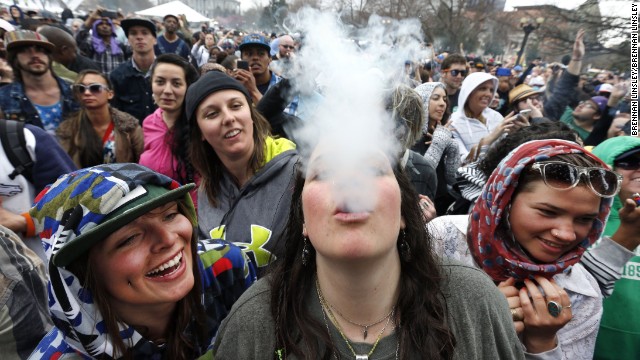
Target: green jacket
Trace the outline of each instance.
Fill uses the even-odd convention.
[[[596,344],[594,359],[637,359],[640,353],[640,309],[637,304],[640,297],[640,256],[635,256],[625,265],[622,271],[622,277],[616,283],[612,296],[604,300],[603,307],[603,314]],[[613,163],[616,157],[622,153],[640,146],[640,138],[628,136],[622,136],[606,140],[593,149],[593,153],[613,168]],[[622,206],[622,202],[619,196],[616,196],[612,206],[612,210],[605,229],[605,235],[612,235],[620,225],[620,220],[618,212]]]

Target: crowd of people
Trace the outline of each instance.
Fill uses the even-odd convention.
[[[80,20],[68,12],[62,19],[49,12],[29,14],[14,4],[0,13],[0,191],[0,352],[5,359],[286,359],[633,359],[640,353],[640,312],[636,310],[640,284],[640,138],[630,135],[630,84],[623,74],[603,70],[592,76],[584,71],[584,30],[579,30],[569,54],[557,63],[537,58],[526,64],[439,50],[429,59],[402,59],[404,68],[385,75],[380,69],[365,69],[363,84],[376,95],[368,109],[387,121],[385,144],[366,144],[368,139],[345,124],[337,134],[314,127],[331,100],[361,105],[358,99],[333,99],[329,86],[309,82],[302,60],[314,36],[214,29],[205,24],[194,32],[183,14],[168,14],[160,21],[98,8]]]

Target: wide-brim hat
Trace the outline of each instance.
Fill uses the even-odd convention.
[[[34,206],[30,212],[37,230],[45,246],[47,257],[56,266],[63,267],[68,265],[85,254],[96,244],[102,241],[112,233],[152,210],[169,202],[182,199],[188,208],[187,218],[196,226],[197,217],[189,191],[194,188],[195,184],[180,185],[170,178],[155,172],[141,165],[132,163],[102,164],[91,168],[83,169],[63,175],[53,184],[46,187],[34,200]]]
[[[541,91],[535,90],[527,84],[522,84],[517,86],[510,90],[508,95],[509,101],[509,105],[513,105],[514,103],[525,99],[531,96],[537,95],[542,93]]]
[[[128,18],[130,19],[125,19],[121,21],[121,25],[127,37],[129,36],[129,29],[134,26],[139,26],[144,27],[150,30],[155,38],[157,37],[155,24],[151,21],[143,18]]]
[[[53,43],[49,42],[47,38],[41,34],[30,30],[17,30],[15,31],[10,31],[6,33],[4,41],[6,50],[11,51],[22,47],[35,45],[40,46],[47,50],[47,51],[52,52],[55,50],[55,46]]]

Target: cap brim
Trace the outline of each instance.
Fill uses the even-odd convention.
[[[63,267],[68,265],[88,251],[93,246],[97,243],[103,240],[112,233],[139,217],[156,208],[169,202],[183,198],[188,202],[192,202],[189,192],[195,188],[195,184],[191,183],[169,191],[162,195],[140,204],[118,215],[109,218],[104,222],[85,232],[67,243],[59,250],[54,254],[51,260],[54,265],[59,267]]]
[[[260,47],[270,52],[271,51],[271,47],[270,46],[263,43],[244,43],[246,44],[242,44],[239,46],[239,50],[242,51],[247,48],[250,47]]]
[[[639,153],[640,153],[640,147],[636,147],[621,154],[616,157],[615,160],[616,161],[622,160],[628,157],[631,157]]]

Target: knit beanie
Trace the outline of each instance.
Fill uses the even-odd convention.
[[[220,90],[237,90],[244,94],[250,105],[251,103],[251,98],[248,91],[244,85],[235,79],[221,72],[209,72],[200,77],[200,78],[188,88],[185,99],[185,106],[187,119],[191,119],[199,105],[203,100],[211,94]]]

